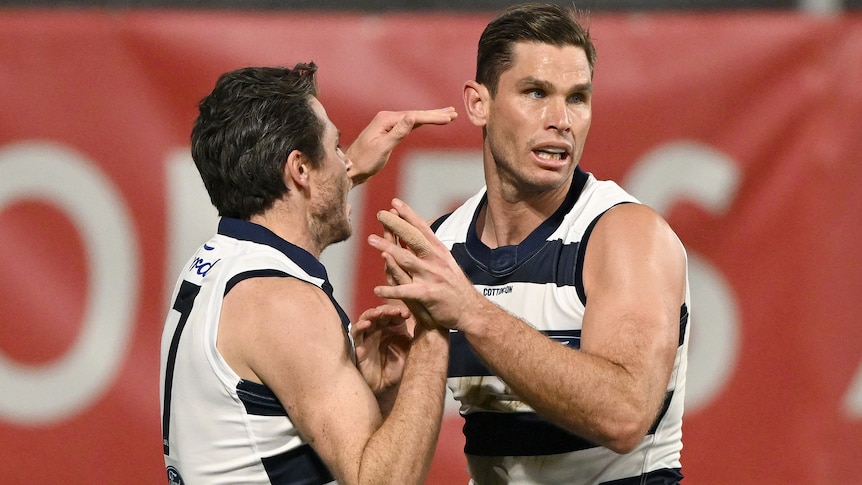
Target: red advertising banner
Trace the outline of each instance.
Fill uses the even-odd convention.
[[[396,14],[376,15],[270,12],[27,10],[0,10],[0,440],[0,483],[166,483],[159,441],[158,345],[169,293],[180,264],[214,229],[216,220],[190,159],[187,142],[199,99],[208,92],[221,72],[246,65],[288,65],[313,59],[320,67],[321,101],[348,141],[379,111],[454,106],[462,111],[461,88],[474,74],[476,41],[492,14]],[[858,483],[862,472],[862,216],[862,16],[810,17],[795,14],[753,13],[745,14],[594,14],[589,24],[600,55],[595,76],[593,125],[581,165],[601,178],[612,178],[665,215],[689,252],[693,310],[683,461],[686,482],[702,484]],[[422,127],[397,149],[387,169],[352,195],[354,238],[323,253],[337,292],[352,317],[377,301],[370,290],[383,279],[379,257],[363,243],[369,233],[379,231],[374,213],[398,195],[432,219],[481,187],[481,133],[463,116],[447,127]],[[456,405],[449,406],[428,483],[467,483]]]

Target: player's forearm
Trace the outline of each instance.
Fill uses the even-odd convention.
[[[482,312],[477,312],[469,317],[476,322],[465,335],[474,349],[494,373],[498,376],[525,402],[547,419],[581,437],[619,452],[627,452],[643,438],[651,421],[649,408],[654,404],[646,402],[639,382],[624,368],[605,359],[568,348],[549,339],[518,318],[495,306],[487,307],[483,306]]]
[[[360,470],[360,483],[375,484],[391,483],[396,484],[423,483],[429,467],[436,444],[441,422],[445,395],[446,372],[448,367],[448,332],[429,331],[418,335],[412,346],[406,362],[403,376],[394,406],[382,425],[372,437],[365,449]]]

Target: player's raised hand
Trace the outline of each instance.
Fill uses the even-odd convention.
[[[428,124],[439,125],[446,125],[457,117],[457,113],[453,107],[448,107],[439,109],[423,110],[395,111],[382,111],[377,114],[345,152],[353,164],[347,172],[355,186],[359,185],[378,172],[385,166],[395,146],[414,130],[420,126]]]
[[[437,239],[430,227],[415,211],[402,201],[394,199],[392,204],[400,222],[394,222],[390,216],[385,216],[380,220],[388,223],[385,227],[397,237],[397,242],[389,238],[372,235],[367,239],[370,245],[381,252],[387,267],[387,274],[395,277],[395,284],[380,286],[374,289],[376,295],[383,298],[402,300],[412,309],[417,319],[427,327],[425,320],[429,317],[434,325],[449,328],[458,328],[461,317],[469,312],[473,298],[483,298],[474,288],[450,253],[447,247]],[[417,308],[417,304],[421,306],[422,311]],[[408,247],[402,247],[399,241]]]

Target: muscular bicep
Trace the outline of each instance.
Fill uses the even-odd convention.
[[[248,365],[255,375],[276,394],[302,436],[308,441],[340,482],[354,483],[363,448],[382,420],[376,400],[350,358],[349,345],[338,315],[330,300],[319,288],[293,278],[266,278],[244,282],[232,291],[240,290],[246,295],[256,295],[254,308],[247,308],[244,317],[248,319],[248,334],[245,339],[248,348],[245,354]]]
[[[587,302],[583,325],[581,348],[584,352],[599,355],[625,368],[642,384],[653,390],[649,399],[654,402],[659,391],[663,392],[670,375],[678,343],[679,312],[685,296],[685,259],[682,247],[673,232],[660,216],[646,206],[635,204],[625,204],[609,210],[597,223],[586,248],[583,279]]]

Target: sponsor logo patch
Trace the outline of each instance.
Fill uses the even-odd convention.
[[[499,295],[508,294],[513,292],[513,285],[506,285],[506,286],[491,288],[487,288],[483,289],[483,295],[486,297],[491,297]]]
[[[176,468],[172,466],[168,466],[166,469],[168,481],[169,485],[184,485],[184,482],[179,472]]]

